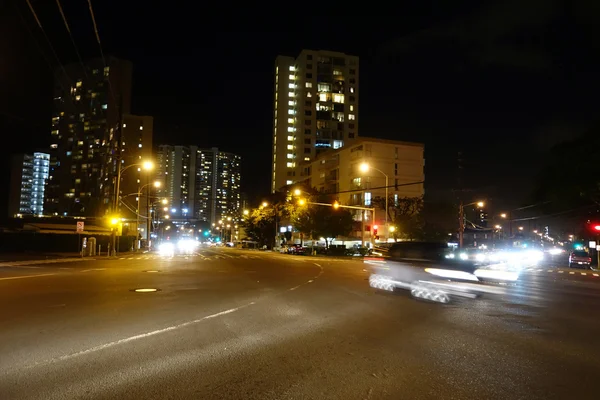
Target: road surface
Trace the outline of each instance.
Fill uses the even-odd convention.
[[[443,305],[414,300],[404,293],[378,292],[368,286],[368,275],[361,262],[226,249],[200,250],[199,255],[167,259],[146,255],[69,262],[2,264],[0,273],[0,399],[466,399],[598,399],[596,384],[600,368],[600,277],[592,271],[573,271],[545,267],[525,272],[519,285],[501,294]],[[135,292],[134,289],[158,289],[154,292]]]

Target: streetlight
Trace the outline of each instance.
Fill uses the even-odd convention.
[[[120,186],[121,176],[123,172],[132,167],[137,166],[142,166],[145,171],[150,171],[154,168],[154,164],[150,161],[146,161],[142,163],[131,164],[123,168],[121,163],[119,160],[117,168],[117,178],[115,184],[114,212],[116,212],[118,208],[119,204]]]
[[[247,215],[245,216],[249,215],[249,210],[248,209],[244,209],[243,211],[243,215]]]
[[[362,163],[360,166],[360,170],[365,173],[372,169],[379,172],[384,175],[385,179],[385,216],[386,238],[386,242],[389,236],[388,215],[388,206],[389,196],[388,192],[389,188],[388,189],[389,183],[389,176],[379,169],[373,167],[366,163]]]
[[[460,201],[459,210],[459,247],[462,248],[463,246],[463,242],[465,226],[464,215],[464,207],[465,207],[476,204],[479,208],[484,207],[484,202],[482,201],[478,201],[474,202],[464,205],[463,204],[462,200]]]
[[[148,182],[147,184],[140,186],[138,190],[137,199],[136,225],[137,230],[136,241],[138,241],[140,227],[140,215],[141,207],[140,205],[141,195],[144,188],[150,185]],[[150,194],[148,189],[147,200],[147,230],[146,232],[148,243],[150,239],[151,222],[150,213],[150,206],[149,204]],[[156,188],[161,188],[161,181],[155,181],[152,185]],[[153,164],[149,162],[144,162],[144,169]],[[163,204],[165,204],[164,199],[163,198]]]

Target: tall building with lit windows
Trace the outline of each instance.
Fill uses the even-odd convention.
[[[48,153],[35,152],[31,154],[22,154],[14,156],[12,160],[10,185],[9,192],[9,217],[28,215],[43,215],[44,197],[46,183],[48,178],[50,157]]]
[[[241,208],[241,157],[231,153],[221,151],[217,148],[202,149],[197,146],[180,146],[162,145],[158,148],[157,159],[157,172],[156,179],[162,183],[158,193],[159,197],[167,199],[168,204],[167,211],[172,219],[189,219],[212,224],[225,217],[239,215]]]
[[[54,99],[51,129],[50,167],[44,212],[51,215],[80,216],[102,216],[111,209],[119,154],[124,149],[119,143],[121,121],[124,115],[130,113],[132,77],[132,62],[107,56],[105,64],[102,58],[88,60],[84,63],[69,64],[57,69],[55,76]]]
[[[273,139],[271,188],[273,192],[299,180],[303,165],[308,164],[321,152],[328,149],[336,149],[358,137],[359,61],[358,57],[330,51],[302,50],[298,57],[278,56],[275,63]]]

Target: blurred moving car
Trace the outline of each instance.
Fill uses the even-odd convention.
[[[483,280],[500,282],[507,281],[514,281],[518,279],[518,273],[497,268],[490,268],[489,264],[481,265],[475,260],[456,257],[454,250],[445,243],[429,242],[399,242],[391,246],[387,253],[377,257],[365,257],[364,262],[371,267],[372,273],[369,279],[370,286],[379,289],[390,291],[401,289],[410,290],[411,296],[436,302],[447,303],[454,297],[476,298],[483,293],[504,293],[504,289],[497,286],[483,284]]]
[[[592,260],[590,256],[586,251],[582,250],[575,250],[570,253],[569,258],[569,268],[580,266],[584,268],[590,268]]]

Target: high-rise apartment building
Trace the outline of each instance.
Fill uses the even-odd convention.
[[[271,189],[275,191],[300,179],[303,164],[311,163],[320,152],[331,148],[336,149],[342,147],[348,141],[358,137],[359,58],[337,52],[326,51],[302,50],[298,57],[277,56],[275,64],[274,112]]]
[[[240,190],[241,170],[241,158],[234,154],[220,151],[216,148],[206,149],[201,149],[196,146],[180,146],[162,145],[158,147],[157,160],[157,179],[162,183],[157,195],[168,200],[171,218],[196,220],[212,224],[226,216],[234,216],[239,214],[241,207],[241,194]]]
[[[114,194],[114,188],[119,152],[123,149],[119,143],[121,121],[124,115],[130,113],[132,66],[131,62],[108,56],[105,66],[103,59],[93,59],[86,62],[66,65],[56,71],[54,103],[51,132],[52,142],[50,151],[51,161],[46,203],[46,212],[55,215],[90,216],[102,216],[112,209]]]
[[[11,174],[9,206],[9,217],[14,217],[18,215],[34,215],[36,216],[44,214],[44,194],[49,172],[50,154],[39,152],[35,152],[31,154],[21,154],[13,157],[11,169]]]
[[[118,215],[124,218],[131,219],[136,219],[136,211],[143,216],[148,216],[146,196],[154,195],[153,191],[152,180],[155,174],[151,171],[143,170],[144,161],[154,161],[152,149],[153,141],[153,117],[124,114],[122,118],[121,133],[121,181],[119,188],[121,201],[119,206]],[[106,187],[108,194],[113,196],[114,192],[113,184]],[[138,209],[137,193],[140,193],[140,208]],[[114,162],[119,162],[115,157]]]

